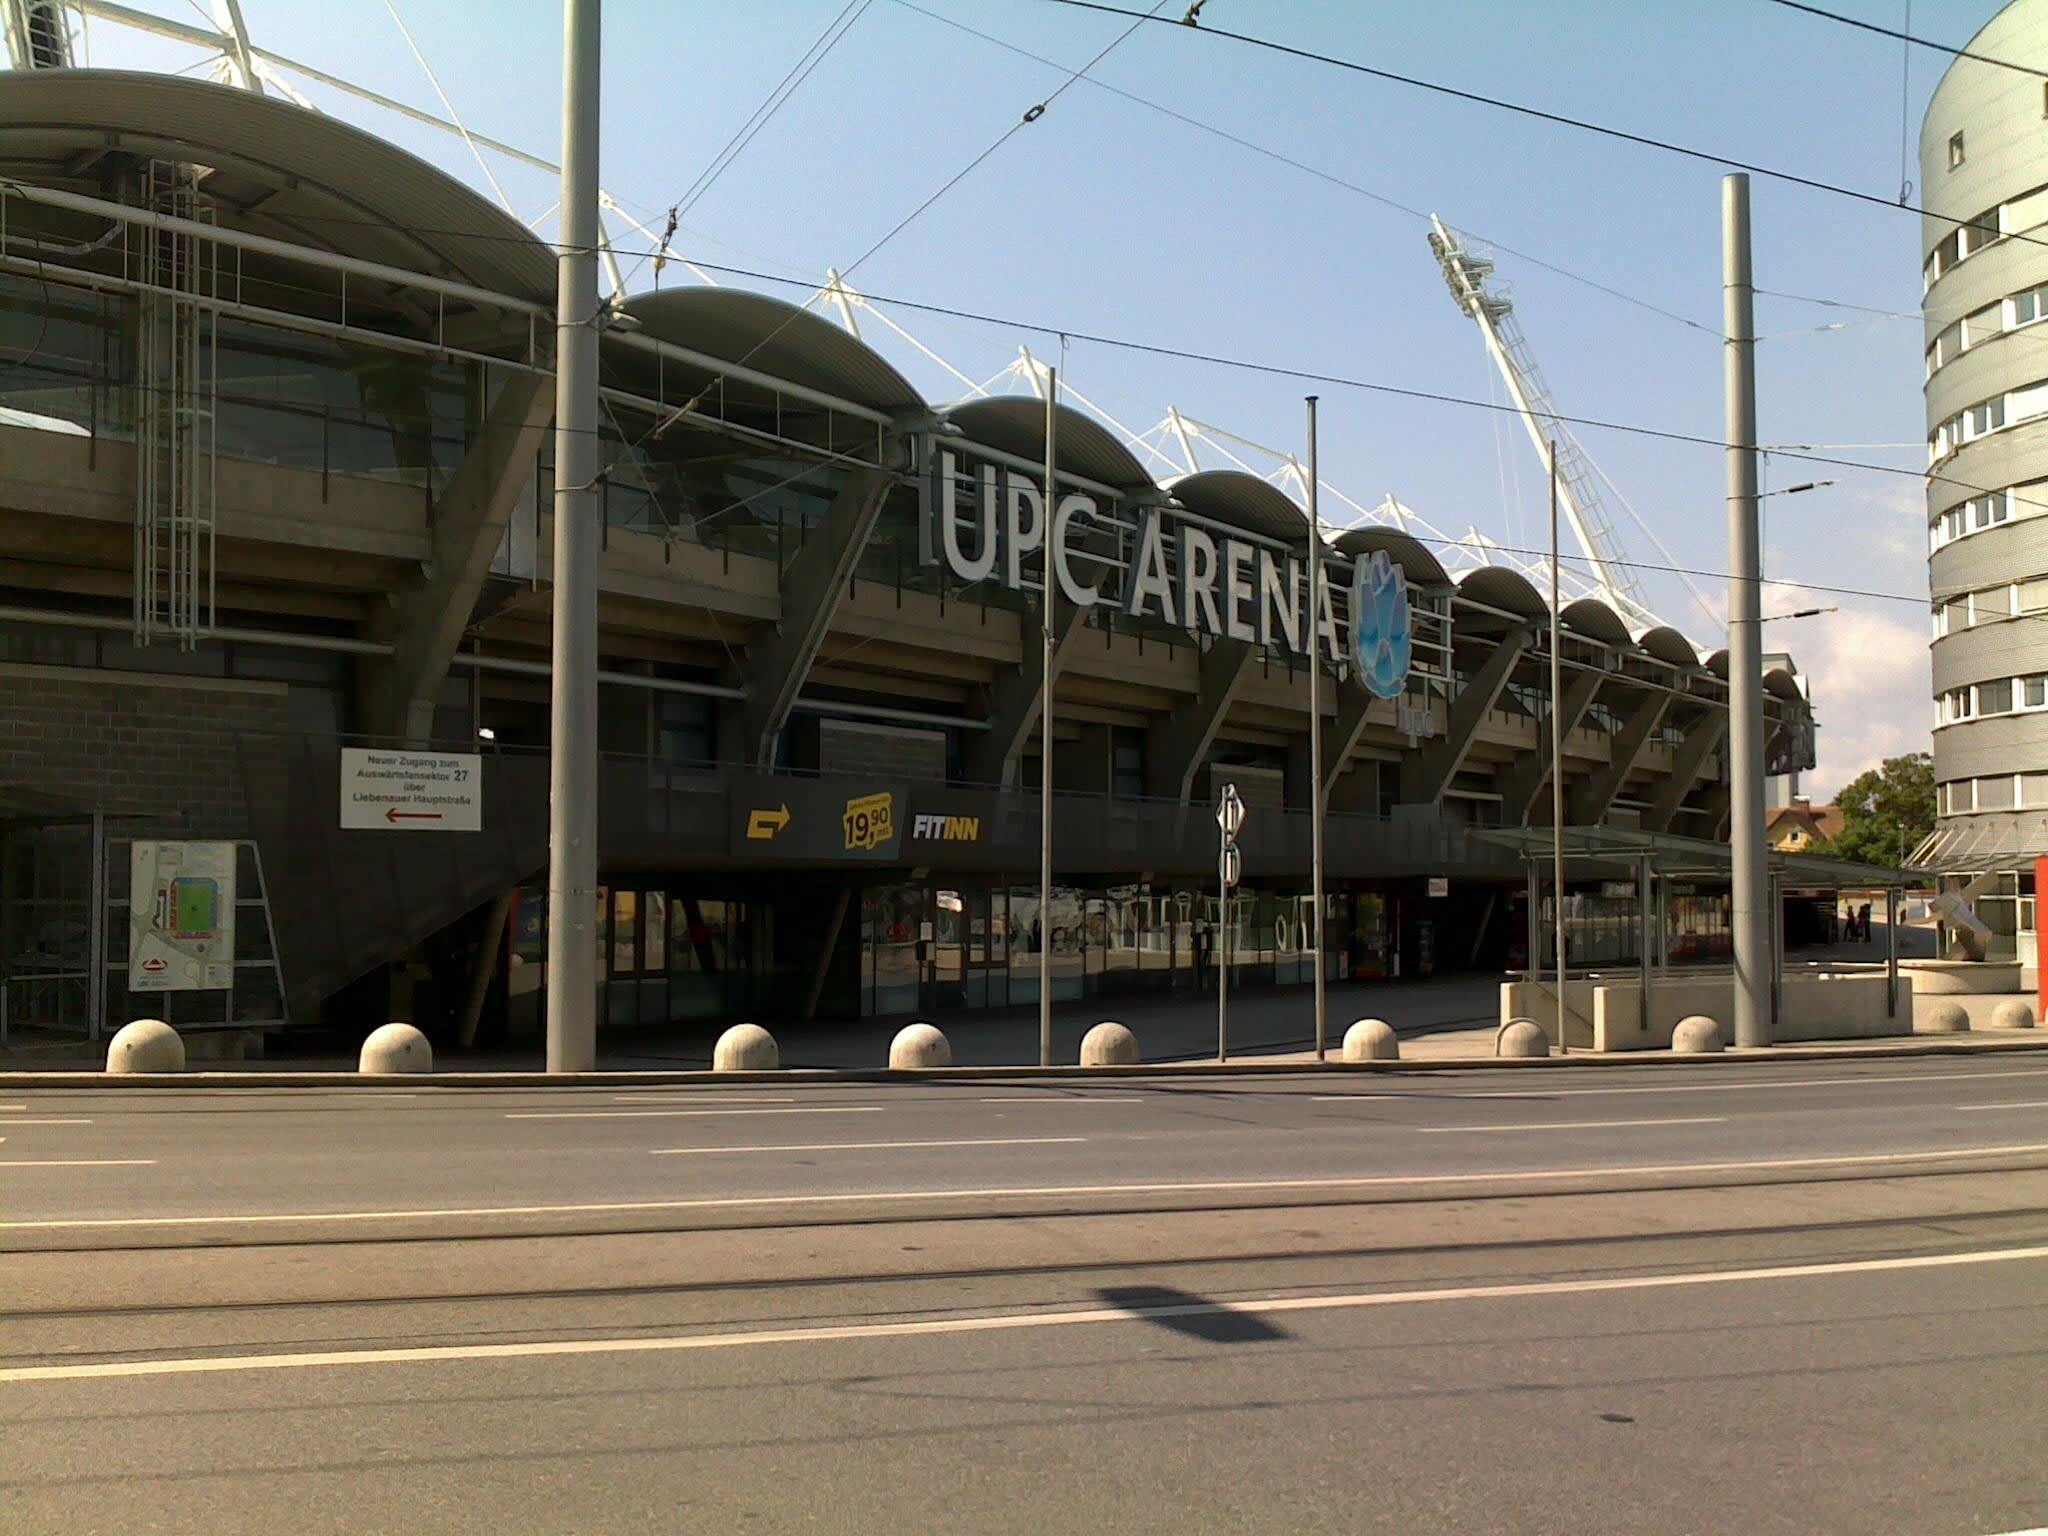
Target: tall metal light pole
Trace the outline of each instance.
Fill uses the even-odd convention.
[[[1559,531],[1559,483],[1556,442],[1553,438],[1548,445],[1550,504],[1550,586],[1549,667],[1553,849],[1553,930],[1556,974],[1555,1017],[1559,1054],[1568,1054],[1565,993],[1567,966],[1565,935],[1564,808],[1562,750],[1561,685]]]
[[[1735,173],[1724,176],[1722,187],[1725,352],[1724,371],[1729,560],[1728,647],[1730,834],[1734,976],[1734,1036],[1737,1046],[1770,1045],[1771,923],[1766,887],[1760,590],[1761,576],[1757,470],[1753,299],[1748,176]]]
[[[1327,1030],[1324,940],[1324,827],[1326,802],[1322,756],[1322,728],[1320,704],[1320,594],[1322,546],[1318,505],[1317,436],[1317,395],[1306,396],[1307,444],[1307,474],[1306,497],[1309,531],[1308,565],[1309,747],[1311,782],[1312,900],[1311,950],[1313,965],[1315,1054],[1318,1062],[1326,1058]]]
[[[1052,909],[1053,721],[1055,638],[1054,610],[1056,579],[1054,528],[1058,498],[1055,455],[1057,387],[1057,368],[1046,366],[1045,458],[1042,521],[1042,677],[1040,734],[1041,804],[1039,932],[1039,1065],[1052,1065],[1052,999],[1050,953],[1053,928]]]
[[[564,78],[556,360],[557,388],[555,445],[546,1055],[548,1072],[585,1072],[594,1066],[598,984],[597,913],[597,567],[600,553],[597,292],[598,178],[601,0],[564,0]]]

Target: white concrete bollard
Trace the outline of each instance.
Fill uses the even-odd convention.
[[[771,1071],[779,1068],[779,1050],[772,1036],[764,1029],[748,1022],[730,1027],[721,1034],[713,1048],[712,1069],[719,1072]]]
[[[952,1064],[950,1045],[944,1033],[928,1022],[919,1021],[907,1025],[894,1036],[889,1049],[888,1064],[891,1070],[939,1067],[946,1067]]]
[[[1342,1041],[1342,1059],[1347,1062],[1399,1059],[1400,1051],[1397,1037],[1392,1027],[1381,1019],[1359,1019],[1347,1029]]]
[[[1675,1053],[1714,1053],[1724,1051],[1725,1043],[1720,1024],[1713,1018],[1703,1015],[1693,1015],[1681,1019],[1674,1027],[1671,1048]]]
[[[1919,1032],[1939,1034],[1964,1033],[1970,1030],[1969,1015],[1961,1004],[1951,1001],[1944,1001],[1935,1005],[1918,1025]]]
[[[105,1071],[112,1073],[182,1072],[186,1067],[185,1045],[177,1032],[164,1021],[153,1019],[138,1019],[122,1027],[109,1042]]]
[[[376,1029],[365,1039],[359,1054],[359,1073],[366,1075],[429,1073],[433,1072],[433,1052],[427,1037],[413,1025],[405,1022],[390,1022]]]
[[[1991,1019],[1992,1027],[2000,1029],[2032,1029],[2035,1024],[2034,1013],[2029,1004],[2021,999],[2009,998],[1998,1003],[1994,1008]]]
[[[1500,1057],[1534,1058],[1550,1056],[1550,1040],[1538,1022],[1528,1019],[1514,1019],[1500,1030],[1497,1037],[1496,1054]]]
[[[1103,1021],[1087,1031],[1080,1045],[1079,1064],[1085,1066],[1129,1065],[1139,1063],[1139,1053],[1135,1037],[1129,1029],[1116,1021]]]

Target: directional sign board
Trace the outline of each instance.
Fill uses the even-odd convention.
[[[1246,814],[1246,807],[1234,784],[1224,784],[1220,795],[1216,818],[1225,838],[1234,839],[1241,828]]]
[[[475,754],[416,752],[376,749],[342,748],[340,778],[340,826],[345,829],[481,831],[481,757]]]
[[[1234,889],[1241,883],[1242,865],[1241,850],[1233,844],[1224,850],[1222,864],[1222,878],[1224,886]]]
[[[137,841],[131,845],[131,878],[128,989],[134,993],[229,989],[234,981],[236,886],[236,846],[233,842]]]

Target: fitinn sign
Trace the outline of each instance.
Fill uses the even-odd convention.
[[[995,580],[1011,590],[1037,590],[1049,562],[1064,601],[1080,607],[1111,605],[1136,618],[1150,617],[1189,631],[1308,654],[1304,558],[1279,542],[1222,530],[1163,505],[1140,509],[1135,527],[1125,518],[1105,515],[1092,495],[1062,493],[1051,517],[1051,555],[1027,575],[1027,557],[1045,555],[1046,502],[1037,483],[1009,467],[971,459],[957,448],[934,444],[921,498],[921,552],[924,563],[941,565],[963,585]],[[1329,661],[1354,665],[1361,682],[1376,696],[1389,699],[1403,694],[1413,656],[1412,613],[1404,571],[1379,550],[1351,562],[1345,614],[1348,636],[1340,629],[1331,575],[1343,576],[1343,556],[1321,562],[1315,629]]]

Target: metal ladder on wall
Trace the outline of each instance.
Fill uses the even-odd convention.
[[[215,609],[217,315],[206,300],[218,291],[218,246],[186,228],[151,228],[140,231],[128,246],[131,277],[140,284],[136,333],[136,509],[134,533],[133,627],[136,645],[165,640],[187,650],[212,631]],[[141,172],[140,205],[189,223],[205,221],[196,167],[151,160]]]

